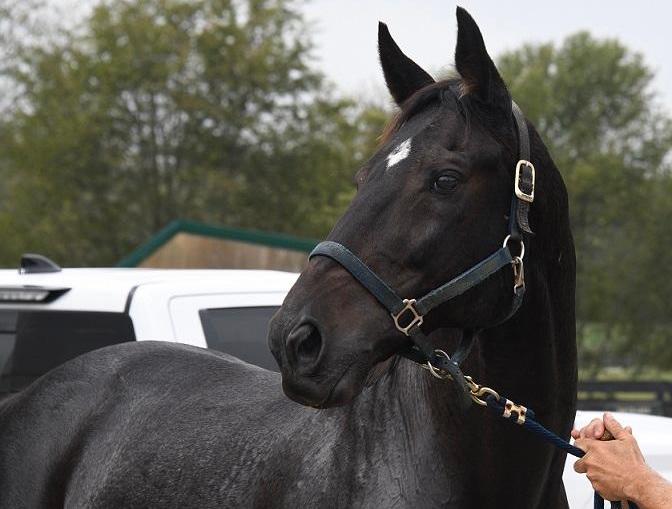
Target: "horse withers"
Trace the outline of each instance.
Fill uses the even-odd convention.
[[[160,343],[131,343],[94,351],[53,370],[0,407],[0,507],[330,507],[567,508],[561,479],[564,454],[475,407],[464,409],[459,387],[436,378],[398,354],[408,351],[411,339],[397,329],[387,310],[342,265],[325,256],[315,256],[300,277],[272,322],[268,343],[282,371],[282,391],[301,406],[283,396],[278,375],[212,351]],[[400,51],[383,24],[379,28],[380,57],[387,85],[400,110],[385,134],[379,150],[357,173],[357,195],[327,238],[347,249],[403,297],[421,296],[464,272],[500,248],[509,228],[519,142],[509,94],[487,52],[478,27],[465,10],[458,8],[457,78],[438,82]],[[462,367],[467,374],[534,408],[541,423],[568,438],[575,409],[576,361],[574,318],[575,263],[564,183],[538,135],[529,123],[531,161],[536,168],[535,196],[528,213],[532,233],[524,233],[526,292],[519,310],[509,318],[515,274],[510,270],[499,270],[428,314],[421,327],[434,348],[451,351],[467,331],[477,331],[474,349]]]

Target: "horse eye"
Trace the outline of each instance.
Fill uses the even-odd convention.
[[[434,181],[433,185],[433,189],[438,192],[443,193],[449,192],[455,189],[459,182],[458,178],[456,176],[448,174],[442,174]]]

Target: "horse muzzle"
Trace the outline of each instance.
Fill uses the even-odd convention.
[[[281,370],[283,390],[289,398],[301,404],[318,408],[323,408],[344,405],[353,400],[362,391],[371,364],[371,351],[367,341],[356,332],[357,336],[348,338],[349,334],[337,334],[329,340],[329,335],[323,330],[318,321],[304,313],[299,313],[300,318],[290,323],[281,310],[271,323],[269,335],[269,347]]]

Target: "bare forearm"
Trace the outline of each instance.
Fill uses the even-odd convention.
[[[642,469],[634,473],[632,482],[626,489],[626,494],[628,499],[637,503],[640,509],[665,509],[671,507],[672,503],[672,485],[656,472],[648,467],[643,467]]]

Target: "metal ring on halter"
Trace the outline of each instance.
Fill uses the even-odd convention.
[[[438,370],[432,365],[429,359],[426,364],[427,368],[433,376],[441,380],[452,379],[452,376],[449,374],[442,374],[441,370]],[[450,357],[445,351],[438,349],[434,350],[434,354],[445,356],[446,360],[451,361]]]
[[[519,240],[520,246],[520,252],[517,257],[518,259],[519,257],[521,261],[524,257],[525,251],[525,246],[523,240],[521,240],[523,239]],[[503,243],[503,247],[506,247],[509,242],[511,239],[511,235],[507,235]]]

